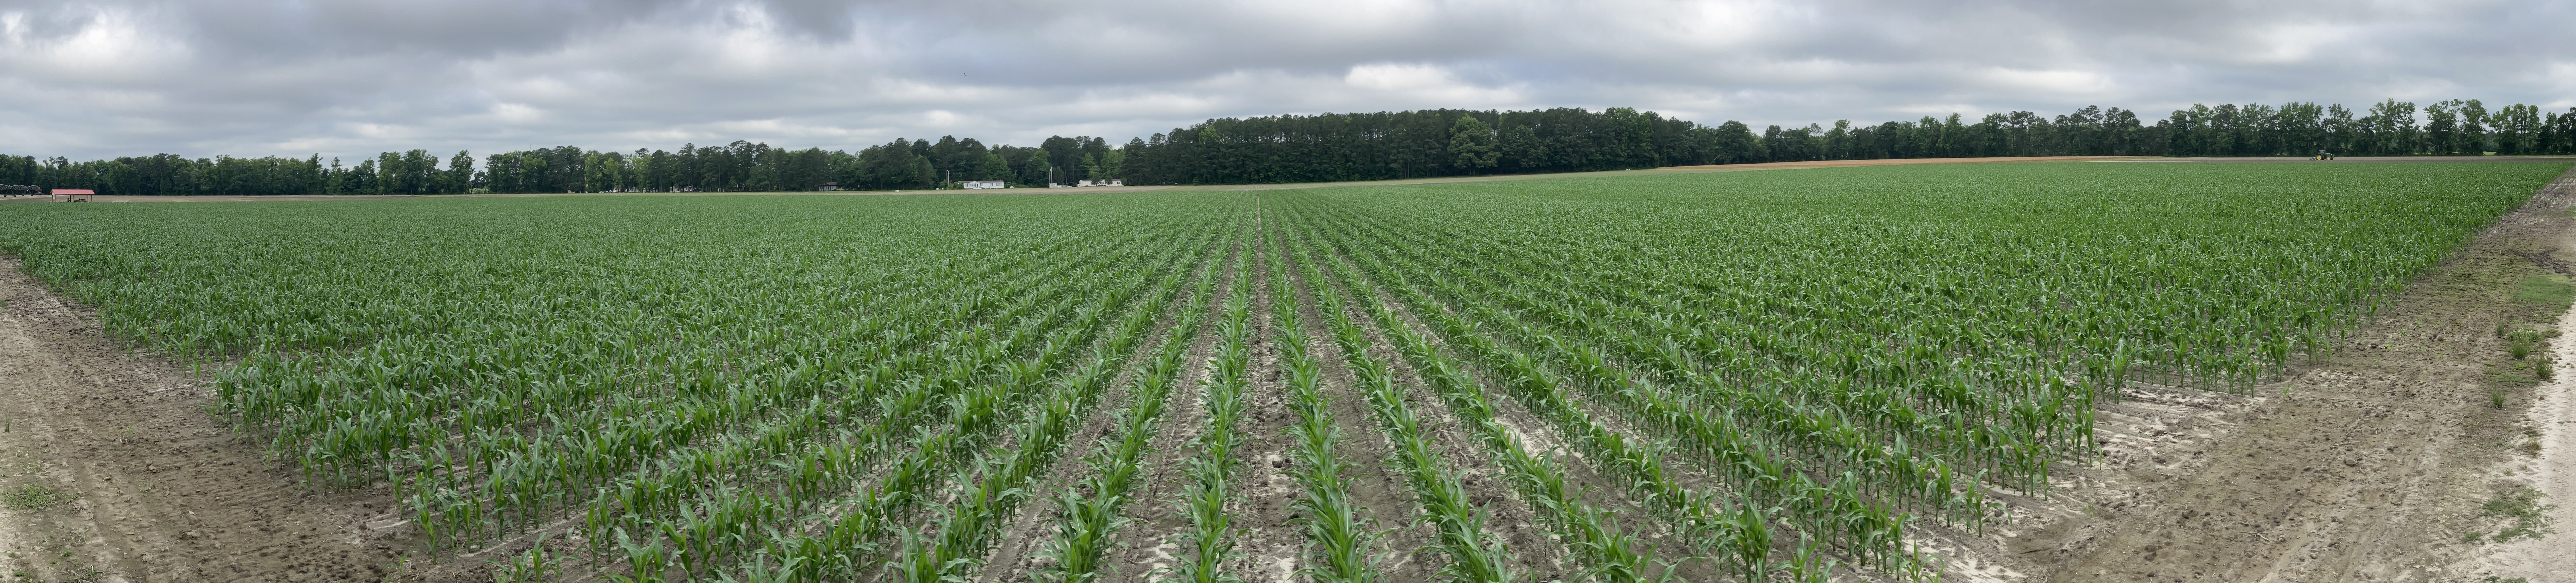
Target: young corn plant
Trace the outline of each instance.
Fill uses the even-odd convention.
[[[1081,485],[1059,496],[1060,514],[1055,538],[1047,542],[1040,556],[1052,559],[1052,566],[1035,573],[1038,580],[1059,583],[1087,583],[1101,578],[1102,560],[1115,530],[1127,520],[1118,512],[1126,500],[1170,396],[1172,386],[1179,382],[1186,355],[1199,331],[1204,306],[1212,300],[1213,262],[1199,277],[1202,283],[1194,300],[1185,309],[1155,355],[1138,375],[1131,397],[1131,405],[1085,463],[1093,472]]]
[[[1579,558],[1584,573],[1592,582],[1625,583],[1661,579],[1650,573],[1658,567],[1639,541],[1621,531],[1610,512],[1587,503],[1567,483],[1563,472],[1550,458],[1532,453],[1518,433],[1495,421],[1495,411],[1476,382],[1463,373],[1463,367],[1443,354],[1427,337],[1416,332],[1375,294],[1368,278],[1348,277],[1340,281],[1367,305],[1376,328],[1384,332],[1432,388],[1436,390],[1479,440],[1485,443],[1528,502],[1558,531],[1558,535]],[[1671,565],[1661,565],[1664,579],[1675,575]]]
[[[1487,510],[1469,499],[1456,471],[1443,463],[1426,433],[1421,416],[1411,408],[1391,369],[1366,353],[1373,346],[1323,274],[1301,248],[1292,248],[1312,293],[1325,313],[1334,341],[1356,378],[1378,421],[1394,447],[1396,470],[1406,476],[1422,508],[1420,520],[1434,525],[1439,533],[1440,546],[1450,560],[1441,571],[1457,580],[1478,583],[1508,583],[1516,578],[1510,568],[1511,554],[1500,539],[1484,531]]]
[[[1251,271],[1247,261],[1248,253],[1241,253],[1234,263],[1235,278],[1222,319],[1217,325],[1220,340],[1202,401],[1208,420],[1207,428],[1191,442],[1196,454],[1186,462],[1187,483],[1178,508],[1190,521],[1190,529],[1173,537],[1190,555],[1171,569],[1180,580],[1192,583],[1238,583],[1244,579],[1223,568],[1234,548],[1232,515],[1225,511],[1235,465],[1234,450],[1243,441],[1234,428],[1242,414],[1250,360],[1251,324]]]
[[[949,578],[979,564],[1001,522],[1025,497],[1024,485],[1053,461],[1066,434],[1075,427],[1096,399],[1114,367],[1095,368],[1094,376],[1082,382],[1063,384],[1032,417],[1015,427],[1011,447],[985,452],[977,477],[938,520],[942,526],[939,537],[916,549],[927,557],[897,557],[888,568],[903,565],[938,565],[938,572],[902,570],[907,576]],[[1133,448],[1119,450],[1127,461],[1090,485],[1117,488],[1122,492],[1096,491],[1093,497],[1074,497],[1077,506],[1065,510],[1067,516],[1100,520],[1073,522],[1074,536],[1053,542],[1049,550],[1061,563],[1095,567],[1123,492],[1135,470],[1133,461],[1142,454],[1191,339],[1195,337],[1212,291],[1208,284],[1216,263],[1208,261],[1199,273],[1197,294],[1181,307],[1178,323],[1169,330],[1158,354],[1138,375],[1137,405],[1122,423],[1121,443]],[[1089,580],[1094,572],[1056,573],[1066,579]],[[1178,279],[1166,278],[1163,289],[1174,289]],[[960,474],[956,483],[968,485],[968,476]],[[917,583],[934,583],[935,579],[920,579]]]
[[[1295,464],[1290,472],[1300,483],[1297,520],[1308,541],[1302,573],[1316,581],[1331,583],[1374,583],[1384,579],[1373,551],[1378,535],[1368,531],[1367,520],[1351,501],[1346,471],[1352,464],[1338,457],[1339,432],[1320,386],[1323,363],[1307,351],[1311,338],[1305,334],[1287,271],[1274,250],[1265,247],[1265,261],[1271,265],[1273,320],[1278,332],[1272,344],[1280,351],[1290,393],[1290,407],[1298,418],[1288,429],[1294,445],[1289,453]]]

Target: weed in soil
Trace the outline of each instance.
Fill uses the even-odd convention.
[[[2508,331],[2505,335],[2507,342],[2507,351],[2515,360],[2524,359],[2545,339],[2559,335],[2556,330],[2542,330],[2523,329]]]
[[[59,490],[47,485],[28,485],[0,493],[0,503],[14,509],[35,512],[42,512],[62,503],[67,502],[77,497],[74,493]]]
[[[57,583],[95,583],[104,580],[106,573],[92,565],[76,563],[71,563],[61,567],[58,573]]]
[[[2571,286],[2564,276],[2548,275],[2540,275],[2524,278],[2513,295],[2513,302],[2535,304],[2546,309],[2553,308],[2562,311],[2576,299],[2576,286]]]
[[[2491,406],[2502,408],[2506,406],[2510,390],[2535,386],[2553,374],[2548,370],[2552,363],[2546,357],[2520,360],[2502,360],[2488,363],[2483,374]]]
[[[2526,485],[2516,483],[2511,485],[2481,506],[2479,518],[2505,518],[2510,524],[2487,539],[2500,543],[2523,538],[2541,538],[2553,532],[2548,522],[2547,514],[2555,507],[2541,502],[2542,493]],[[2468,540],[2475,541],[2480,533],[2473,532],[2468,535]]]

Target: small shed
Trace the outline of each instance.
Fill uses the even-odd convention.
[[[91,189],[52,189],[51,194],[55,202],[89,202],[94,193]]]

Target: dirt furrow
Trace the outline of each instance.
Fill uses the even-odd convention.
[[[2041,546],[2062,558],[2032,574],[2057,581],[2448,581],[2441,568],[2477,546],[2463,537],[2477,531],[2479,507],[2503,486],[2486,470],[2509,457],[2530,390],[2498,379],[2496,366],[2506,358],[2498,324],[2556,320],[2556,306],[2535,318],[2531,306],[2511,299],[2517,286],[2547,273],[2526,252],[2564,253],[2571,220],[2560,210],[2576,202],[2576,174],[2571,172],[2456,252],[2450,260],[2418,279],[2371,323],[2355,331],[2337,352],[2256,390],[2268,397],[2227,421],[2242,426],[2209,447],[2209,463],[2166,482],[2138,485],[2140,502],[2128,508],[2095,508],[2089,517],[2063,521],[2062,533],[2096,533],[2097,540],[2049,540],[2049,531],[2027,533],[2029,540],[2007,540],[2007,546]]]
[[[9,506],[0,518],[0,544],[10,568],[43,580],[202,581],[358,581],[417,580],[406,566],[406,555],[419,547],[414,530],[390,511],[392,499],[382,490],[325,493],[302,489],[292,468],[264,458],[260,447],[210,416],[211,391],[180,366],[122,345],[104,335],[93,313],[52,294],[13,258],[0,258],[0,482]]]

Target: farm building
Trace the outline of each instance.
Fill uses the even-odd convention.
[[[1005,181],[966,181],[961,183],[963,188],[968,189],[998,189],[1007,187]]]
[[[89,202],[94,193],[92,189],[52,189],[51,194],[55,202]]]

